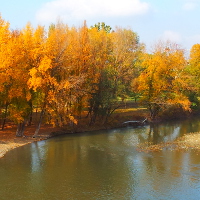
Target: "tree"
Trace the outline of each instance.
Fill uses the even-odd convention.
[[[194,45],[193,45],[190,52],[190,56],[187,68],[186,69],[186,74],[187,76],[185,80],[186,80],[189,86],[189,88],[187,94],[191,102],[192,103],[191,108],[197,110],[199,109],[200,101],[199,103],[200,87],[200,50],[200,44],[196,44]]]
[[[111,73],[112,73],[111,66],[111,55],[113,46],[112,41],[112,34],[106,32],[104,28],[99,30],[95,27],[90,29],[89,34],[89,39],[91,47],[90,50],[91,53],[90,58],[90,63],[88,71],[88,76],[87,80],[89,88],[89,109],[88,114],[90,117],[90,124],[91,124],[95,123],[97,116],[101,116],[102,117],[106,115],[107,115],[111,105],[108,105],[108,101],[110,101],[113,97],[113,91],[112,93],[113,88],[109,87],[111,85],[105,85],[111,82],[112,78]],[[108,100],[107,102],[104,100]]]
[[[143,52],[143,45],[139,44],[139,39],[136,33],[131,30],[127,29],[116,28],[116,31],[112,32],[108,32],[103,28],[98,23],[98,28],[94,27],[90,29],[91,55],[91,61],[90,74],[92,74],[92,80],[90,85],[91,97],[89,100],[89,113],[91,117],[91,123],[94,123],[97,116],[105,117],[104,122],[107,122],[108,116],[110,116],[112,113],[119,105],[117,98],[120,97],[124,98],[130,90],[130,82],[133,77],[138,73],[136,63],[139,56],[139,52]],[[103,27],[106,25],[103,23]]]
[[[199,80],[200,76],[200,44],[196,44],[194,45],[193,45],[190,52],[190,56],[188,70],[191,76],[190,82],[192,87],[196,90],[196,92],[200,93],[200,78]]]
[[[91,26],[91,29],[95,28],[99,31],[103,30],[104,31],[107,33],[110,33],[112,29],[111,26],[107,25],[103,22],[99,23],[101,22],[99,22],[93,26]]]
[[[138,77],[138,74],[139,76],[141,70],[140,63],[139,63],[145,49],[145,48],[144,44],[140,43],[138,35],[130,29],[126,29],[116,28],[116,30],[113,34],[113,41],[114,47],[113,45],[112,61],[112,65],[114,69],[115,73],[115,75],[114,79],[117,85],[118,89],[118,96],[119,96],[123,99],[124,99],[128,96],[132,95],[137,96],[137,94],[132,91],[130,82],[134,78]]]
[[[156,48],[154,54],[145,54],[144,62],[142,63],[145,68],[138,78],[135,79],[133,85],[135,84],[135,89],[142,93],[142,101],[148,108],[150,112],[150,118],[154,120],[155,118],[161,110],[165,110],[174,105],[179,106],[186,110],[190,110],[190,102],[188,98],[184,93],[186,88],[186,84],[183,78],[183,71],[186,65],[186,61],[184,57],[184,52],[174,44],[170,43],[165,44],[159,44]]]
[[[7,97],[8,97],[8,91],[10,87],[9,80],[7,73],[9,72],[8,68],[11,62],[12,61],[8,60],[5,54],[6,51],[7,53],[7,44],[8,44],[10,40],[11,34],[9,30],[9,23],[3,20],[1,16],[0,17],[0,63],[1,61],[0,70],[0,77],[1,75],[0,82],[0,96],[1,94],[0,103],[0,110],[2,121],[2,129],[4,129],[5,124],[8,113],[8,106],[10,102],[9,101]]]
[[[84,40],[81,36],[85,34],[86,27],[84,26],[79,30],[75,29],[74,27],[70,29],[65,25],[60,22],[53,26],[49,29],[48,37],[45,43],[44,55],[37,66],[33,67],[30,71],[29,87],[35,91],[41,93],[41,113],[39,122],[38,127],[35,133],[37,137],[42,120],[45,113],[50,116],[50,122],[56,126],[64,126],[70,123],[78,123],[75,117],[76,109],[76,104],[78,100],[82,95],[83,88],[81,88],[84,81],[83,77],[84,71],[87,71],[86,67],[87,53],[85,53],[86,46]]]
[[[22,124],[27,116],[26,103],[30,96],[29,95],[27,84],[28,76],[28,72],[27,65],[25,61],[25,57],[23,45],[24,42],[22,38],[22,32],[17,30],[9,31],[7,26],[6,30],[7,34],[7,39],[4,38],[4,42],[1,46],[0,54],[0,58],[2,65],[1,64],[2,69],[1,73],[2,77],[1,81],[1,89],[3,100],[5,105],[4,120],[2,125],[2,129],[4,128],[6,117],[10,118],[18,124]],[[16,134],[21,136],[24,132],[18,129]],[[19,99],[24,106],[18,106]]]

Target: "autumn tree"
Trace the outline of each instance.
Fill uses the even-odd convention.
[[[93,74],[93,82],[91,82],[91,97],[89,100],[90,105],[89,108],[89,113],[91,116],[91,123],[94,123],[97,116],[105,117],[104,123],[110,115],[119,105],[117,98],[120,97],[124,98],[127,94],[129,90],[130,80],[136,76],[137,71],[136,61],[137,63],[139,52],[143,52],[143,46],[139,42],[139,38],[136,33],[129,29],[116,28],[114,32],[106,31],[106,25],[99,23],[90,29],[91,55],[91,74]]]
[[[2,120],[2,130],[4,127],[5,123],[8,113],[8,107],[10,102],[7,97],[8,97],[8,92],[10,87],[9,78],[7,75],[9,65],[10,65],[9,60],[7,60],[7,58],[5,54],[5,51],[7,51],[7,44],[8,44],[10,40],[11,34],[9,30],[9,23],[3,20],[1,16],[0,17],[0,64],[1,62],[0,69],[0,77],[1,75],[0,82],[0,112]]]
[[[134,32],[130,29],[128,29],[116,28],[115,32],[113,34],[113,42],[114,44],[112,58],[112,65],[115,72],[114,80],[118,88],[118,96],[124,99],[127,97],[132,95],[135,99],[137,95],[137,94],[132,91],[130,82],[134,78],[138,77],[141,71],[141,67],[140,63],[141,57],[142,56],[145,49],[145,48],[144,44],[140,43],[139,40],[139,36]]]
[[[11,31],[7,31],[7,38],[6,43],[4,39],[4,45],[1,45],[0,57],[2,70],[1,73],[2,77],[1,82],[2,80],[2,96],[5,102],[5,116],[14,121],[18,124],[24,124],[24,121],[28,114],[26,104],[29,97],[28,87],[27,89],[28,71],[27,66],[25,60],[25,56],[23,46],[22,32],[17,30]],[[22,132],[18,129],[16,134],[21,136]],[[5,123],[5,119],[4,118],[2,129]]]
[[[140,76],[133,81],[134,89],[142,93],[142,101],[148,108],[150,112],[150,118],[155,119],[159,112],[169,108],[174,105],[179,106],[186,110],[190,110],[190,102],[188,97],[183,93],[187,86],[184,81],[183,76],[183,71],[186,65],[186,61],[184,55],[184,51],[176,46],[178,45],[170,43],[165,44],[160,44],[156,46],[155,51],[151,54],[146,54],[144,59],[143,66],[145,67],[144,71],[140,75]]]
[[[200,44],[196,44],[194,45],[193,45],[190,52],[190,56],[187,68],[186,69],[187,75],[188,75],[186,80],[188,83],[189,87],[188,96],[192,104],[192,108],[194,109],[198,109],[200,104],[199,100],[200,90],[200,53]]]
[[[96,24],[92,27],[88,28],[86,22],[80,27],[69,27],[65,24],[59,21],[55,24],[51,24],[48,30],[41,26],[33,28],[29,22],[23,30],[9,30],[9,23],[0,18],[0,73],[1,77],[0,82],[0,110],[2,125],[3,129],[7,117],[18,125],[16,136],[23,136],[25,125],[32,123],[32,114],[36,109],[40,114],[34,136],[37,136],[42,122],[52,124],[59,127],[76,126],[83,113],[87,110],[90,124],[94,124],[98,117],[103,124],[107,122],[109,117],[120,104],[119,98],[123,100],[127,97],[131,95],[136,99],[140,93],[142,102],[149,108],[152,120],[156,117],[160,110],[164,110],[174,106],[179,106],[187,110],[190,108],[190,99],[187,92],[191,87],[195,88],[196,95],[199,89],[199,65],[198,61],[199,57],[199,46],[195,45],[192,50],[189,66],[185,60],[183,50],[170,43],[157,46],[152,54],[145,53],[145,45],[140,43],[138,35],[130,29],[126,29],[117,27],[113,32],[111,27],[103,23]]]
[[[111,34],[106,32],[105,29],[99,29],[95,27],[89,30],[89,39],[91,46],[91,53],[89,69],[90,76],[88,76],[88,84],[90,88],[89,109],[89,115],[91,119],[90,124],[95,123],[96,117],[98,116],[102,116],[108,111],[106,111],[110,105],[108,105],[108,101],[110,101],[110,97],[112,89],[111,85],[109,83],[109,79],[111,80],[112,79],[111,74],[109,70],[110,66],[111,59],[112,45]]]
[[[86,63],[87,61],[87,53],[85,53],[86,45],[84,37],[84,34],[88,34],[84,31],[87,31],[86,26],[79,30],[74,27],[70,28],[59,21],[55,26],[51,26],[49,30],[48,37],[45,44],[44,56],[39,62],[38,66],[33,67],[30,71],[29,87],[35,91],[41,93],[42,101],[41,113],[38,127],[34,135],[37,136],[41,124],[42,118],[45,113],[49,116],[49,121],[56,126],[64,126],[70,123],[77,123],[76,117],[75,117],[77,109],[78,109],[76,105],[80,105],[82,101],[83,95],[83,90],[84,74],[87,67]]]

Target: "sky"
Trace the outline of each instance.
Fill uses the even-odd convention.
[[[31,0],[0,0],[0,10],[1,16],[4,20],[9,22],[11,29],[23,29],[29,21],[35,28],[38,25],[45,25],[47,28],[51,23],[55,23],[59,20],[71,26],[81,26],[85,19],[89,27],[99,22],[103,22],[115,29],[116,26],[123,28],[130,28],[139,35],[140,41],[146,44],[147,49],[151,49],[158,41],[166,41],[168,40],[181,46],[180,47],[189,51],[193,45],[200,42],[200,0]]]

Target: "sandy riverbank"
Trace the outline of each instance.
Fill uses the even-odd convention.
[[[31,141],[24,141],[20,142],[14,141],[8,141],[6,142],[0,143],[0,158],[4,156],[7,152],[15,148],[31,143]]]
[[[36,138],[32,138],[35,128],[34,126],[28,127],[26,128],[25,133],[25,137],[16,137],[15,132],[16,134],[16,127],[7,127],[2,131],[1,129],[0,134],[0,158],[4,156],[7,152],[15,148],[31,143],[38,141],[43,140],[49,137],[52,132],[56,130],[50,126],[46,125],[48,126],[45,126],[41,127],[40,135],[41,137]]]
[[[154,145],[150,143],[146,143],[138,145],[138,151],[148,152],[159,151],[164,150],[162,149],[178,150],[182,150],[186,151],[191,149],[200,150],[200,132],[196,132],[194,133],[189,133],[181,137],[174,141],[164,143],[156,144]]]
[[[24,137],[20,138],[21,137],[10,137],[9,139],[5,140],[6,139],[1,139],[1,135],[0,137],[0,158],[4,156],[7,152],[18,147],[22,146],[38,141],[46,139],[45,137],[40,138],[36,138],[28,137],[29,138]]]

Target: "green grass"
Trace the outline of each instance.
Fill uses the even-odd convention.
[[[132,112],[145,111],[148,109],[146,108],[140,107],[138,108],[125,108],[121,109],[121,108],[116,110],[115,113],[125,113]]]

